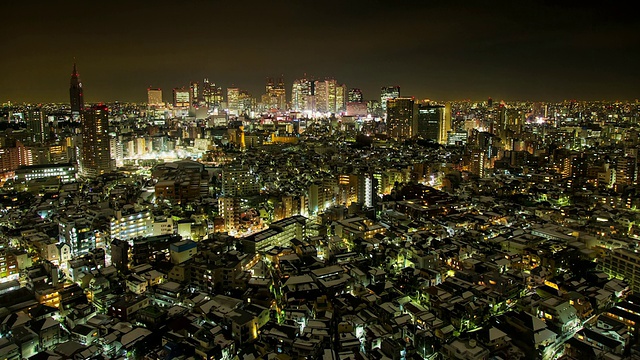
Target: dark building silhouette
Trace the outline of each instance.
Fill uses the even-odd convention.
[[[82,87],[82,83],[80,82],[79,75],[77,71],[76,65],[74,62],[73,71],[70,81],[70,102],[72,115],[79,115],[84,108],[83,91]]]

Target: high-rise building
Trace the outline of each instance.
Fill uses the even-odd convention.
[[[342,84],[343,85],[337,85],[336,88],[336,112],[340,113],[346,111],[346,107],[348,96],[347,89],[346,85]]]
[[[326,81],[315,81],[314,85],[315,105],[315,111],[322,113],[330,112],[329,93],[330,91],[329,86],[329,82],[325,80]],[[333,86],[333,92],[332,96],[335,102],[335,86]]]
[[[337,113],[346,110],[346,86],[337,83],[336,79],[328,79],[321,81],[315,81],[314,84],[315,106],[315,110],[321,113]]]
[[[361,103],[364,101],[363,96],[361,89],[357,88],[350,88],[348,94],[348,102],[353,103]]]
[[[222,173],[222,184],[221,188],[223,197],[233,197],[253,195],[260,191],[260,186],[256,174],[247,167],[237,168],[233,168],[229,167],[224,169]]]
[[[417,105],[413,98],[394,98],[387,100],[387,133],[391,138],[398,139],[407,139],[415,136],[417,128]]]
[[[358,202],[362,204],[365,207],[375,207],[378,191],[378,179],[371,173],[365,173],[358,175],[358,185],[357,189],[358,193]]]
[[[484,150],[480,149],[474,149],[471,154],[470,172],[482,178],[486,175],[485,169],[486,163],[486,154]]]
[[[44,115],[42,109],[39,107],[35,107],[27,110],[26,113],[26,118],[27,128],[30,134],[30,137],[33,142],[42,144],[46,142],[49,138],[50,132],[48,123],[47,119]]]
[[[444,117],[440,120],[442,120],[440,127],[440,134],[439,132],[438,142],[443,145],[446,145],[448,142],[449,133],[451,132],[452,123],[451,112],[451,102],[446,102],[444,109]]]
[[[444,121],[444,106],[438,105],[424,105],[420,104],[418,108],[417,130],[416,135],[421,138],[438,142],[440,141],[440,128]]]
[[[208,79],[204,79],[202,91],[202,96],[206,106],[211,108],[215,107],[219,107],[223,101],[223,97],[222,88],[218,86],[214,83],[210,83]]]
[[[240,90],[238,94],[238,101],[237,99],[238,107],[238,114],[248,114],[252,112],[254,108],[254,100],[251,96],[249,92],[245,90]]]
[[[164,105],[162,98],[162,90],[159,88],[148,88],[147,91],[148,98],[148,102],[147,104],[149,107],[162,106]]]
[[[400,97],[400,87],[398,86],[389,86],[387,87],[382,87],[381,90],[381,98],[380,102],[383,113],[387,111],[387,100],[392,99]]]
[[[315,109],[314,88],[315,83],[308,79],[307,80],[306,75],[302,79],[298,79],[293,82],[292,87],[292,95],[291,106],[292,110],[297,111],[312,111]]]
[[[281,76],[276,84],[272,78],[267,78],[267,82],[265,88],[265,93],[263,96],[262,100],[264,108],[269,109],[286,110],[286,90],[284,86],[284,81]]]
[[[82,83],[80,82],[79,75],[77,71],[76,65],[74,62],[73,69],[70,81],[70,99],[71,111],[72,115],[79,116],[81,112],[84,108],[83,91]]]
[[[446,105],[419,105],[418,111],[417,128],[417,132],[415,135],[425,139],[432,140],[444,145],[448,144],[448,138],[451,131],[451,104],[447,103]]]
[[[181,88],[174,88],[173,91],[173,106],[176,107],[189,107],[190,101],[190,94],[188,90],[183,87]]]
[[[377,100],[369,100],[367,103],[367,109],[368,113],[375,117],[379,117],[382,116],[382,111],[380,102]]]
[[[198,82],[192,82],[190,85],[189,94],[190,100],[190,104],[193,106],[198,106],[202,96],[199,84]]]
[[[240,113],[240,109],[239,98],[240,92],[239,88],[235,87],[231,88],[227,88],[227,106],[229,113],[235,115],[239,115]]]
[[[88,177],[95,177],[111,171],[110,145],[110,139],[108,133],[108,108],[104,105],[96,105],[84,110],[81,117],[82,127],[82,139],[81,174]]]
[[[617,185],[621,188],[627,185],[634,185],[638,183],[638,163],[635,157],[622,157],[617,159],[616,164],[616,174],[617,172],[616,181]]]

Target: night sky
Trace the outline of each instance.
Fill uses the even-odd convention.
[[[487,99],[554,101],[568,99],[591,100],[632,100],[640,97],[640,21],[635,10],[602,2],[600,8],[575,1],[535,1],[362,1],[358,0],[330,1],[172,1],[110,0],[103,1],[10,1],[4,2],[0,22],[0,102],[69,102],[69,80],[75,56],[84,87],[86,101],[146,101],[146,87],[162,87],[166,101],[170,101],[171,89],[205,77],[225,88],[232,85],[249,90],[256,98],[263,94],[265,77],[284,75],[289,99],[292,80],[306,73],[317,78],[333,77],[350,87],[362,88],[365,99],[379,99],[380,86],[400,84],[402,95],[438,100]]]

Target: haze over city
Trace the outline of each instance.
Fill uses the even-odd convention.
[[[567,99],[594,100],[636,99],[640,74],[638,67],[640,47],[638,18],[623,5],[589,5],[583,2],[494,1],[490,2],[364,1],[308,1],[260,2],[169,1],[135,2],[117,0],[105,2],[10,2],[4,5],[2,27],[0,39],[6,51],[0,60],[0,100],[18,102],[63,102],[66,95],[60,89],[66,83],[71,63],[77,61],[83,81],[92,84],[86,94],[88,102],[111,101],[145,101],[145,88],[150,86],[168,89],[206,78],[224,87],[238,86],[258,95],[266,77],[284,75],[287,85],[304,74],[318,78],[331,77],[363,90],[366,99],[376,99],[380,86],[401,85],[407,95],[441,100],[484,99],[555,101]]]

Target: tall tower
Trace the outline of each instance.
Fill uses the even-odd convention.
[[[386,124],[387,124],[387,134],[392,138],[400,140],[412,138],[416,135],[418,122],[417,112],[417,105],[413,98],[394,98],[388,100],[387,112],[388,112]]]
[[[29,108],[26,113],[27,126],[30,136],[30,138],[33,142],[41,144],[45,143],[49,138],[49,129],[47,120],[43,112],[42,108],[38,107],[33,108]]]
[[[149,88],[147,89],[148,101],[148,106],[151,107],[160,107],[163,105],[162,94],[162,90],[159,88]]]
[[[84,109],[84,105],[82,84],[80,81],[78,72],[77,71],[76,65],[74,62],[73,69],[70,81],[70,102],[72,115],[80,115],[81,111]]]
[[[380,102],[383,113],[387,111],[387,102],[388,100],[400,97],[400,87],[398,86],[389,86],[387,87],[382,87],[381,90],[381,98]]]
[[[292,110],[297,111],[311,111],[315,110],[315,82],[307,79],[305,74],[304,78],[295,80],[292,85],[291,106]]]
[[[110,142],[108,131],[108,108],[104,105],[96,105],[84,110],[81,117],[82,125],[82,144],[81,171],[84,176],[91,177],[96,177],[105,173],[108,173],[111,169]]]
[[[440,105],[426,105],[420,104],[418,108],[418,117],[417,132],[415,135],[427,140],[431,140],[435,142],[440,142],[440,135],[442,131],[442,126],[444,122],[444,106]]]
[[[239,115],[240,105],[239,103],[240,89],[236,87],[231,87],[233,88],[227,88],[227,107],[229,111],[229,114],[234,115]]]

